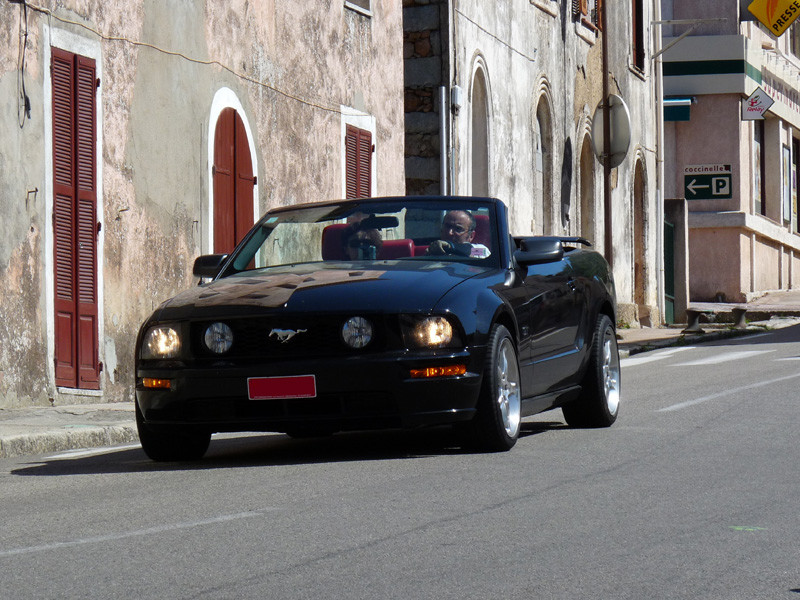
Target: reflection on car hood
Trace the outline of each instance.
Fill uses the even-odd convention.
[[[158,319],[174,319],[256,311],[281,307],[285,310],[303,312],[376,311],[385,313],[422,311],[431,309],[446,292],[463,281],[487,271],[483,268],[465,264],[424,261],[413,263],[406,261],[386,261],[373,264],[367,269],[359,269],[357,263],[317,263],[252,271],[218,280],[181,293],[162,306]]]

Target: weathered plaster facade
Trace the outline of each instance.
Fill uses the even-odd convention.
[[[69,402],[123,401],[133,399],[133,344],[139,324],[163,300],[194,282],[190,269],[195,256],[213,251],[213,192],[211,183],[216,120],[224,108],[233,108],[243,121],[255,173],[253,218],[272,206],[344,196],[344,125],[350,122],[373,133],[372,192],[377,195],[404,193],[403,145],[402,16],[400,0],[372,1],[371,12],[354,8],[343,0],[305,0],[285,3],[272,0],[215,0],[166,3],[153,0],[99,2],[86,0],[40,1],[38,9],[0,0],[0,207],[0,307],[0,407]],[[98,354],[103,366],[99,391],[57,387],[54,375],[52,106],[50,68],[51,47],[95,59],[99,84],[96,94],[97,152],[97,219]]]
[[[489,195],[503,199],[510,207],[513,234],[584,235],[603,251],[605,234],[603,168],[591,149],[591,122],[602,95],[602,32],[572,15],[570,3],[551,0],[514,0],[494,4],[475,0],[404,0],[404,24],[406,72],[406,178],[408,193],[435,194],[441,191],[469,195]],[[646,38],[644,69],[633,65],[631,3],[602,3],[608,8],[609,92],[623,97],[631,114],[631,143],[625,160],[611,172],[613,259],[621,322],[660,322],[662,209],[658,203],[656,75],[652,68],[650,38]],[[656,18],[652,3],[643,2],[644,24]],[[441,87],[445,93],[444,145],[442,144]]]
[[[689,106],[684,119],[666,123],[666,171],[665,192],[668,198],[685,198],[688,207],[689,239],[689,284],[692,301],[725,300],[729,302],[745,302],[770,291],[796,288],[800,283],[800,224],[797,216],[798,164],[800,156],[800,27],[797,23],[777,40],[752,18],[745,3],[730,0],[712,5],[684,0],[663,1],[665,20],[708,20],[664,53],[664,96],[683,99]],[[731,191],[710,199],[686,183],[708,183],[686,175],[703,164],[730,168]],[[742,120],[742,102],[760,86],[775,102],[761,121]],[[664,46],[686,31],[686,26],[663,27]]]

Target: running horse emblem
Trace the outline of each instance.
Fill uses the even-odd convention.
[[[283,343],[287,343],[294,337],[298,334],[302,333],[307,332],[307,329],[300,329],[296,330],[286,329],[272,329],[268,337],[271,338],[274,336],[279,342]]]

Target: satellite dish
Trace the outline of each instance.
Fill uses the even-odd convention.
[[[610,140],[610,168],[618,167],[627,155],[631,139],[631,123],[629,110],[623,99],[615,94],[610,94],[609,98]],[[605,165],[603,153],[604,149],[603,124],[603,102],[598,105],[593,117],[591,134],[593,150],[599,161]]]

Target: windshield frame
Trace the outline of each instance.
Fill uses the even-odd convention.
[[[443,262],[456,262],[489,268],[498,268],[507,262],[509,250],[501,238],[500,219],[505,219],[507,215],[504,204],[495,198],[464,197],[402,197],[368,198],[300,204],[270,209],[251,229],[226,259],[215,280],[241,273],[264,272],[272,268],[290,265],[313,264],[319,261],[300,261],[256,267],[251,262],[257,251],[280,223],[292,222],[292,214],[305,216],[297,222],[336,224],[344,222],[355,214],[382,215],[401,212],[410,209],[445,212],[450,210],[465,209],[473,212],[480,210],[489,217],[489,230],[491,254],[485,258],[471,258],[467,256],[416,256],[395,259],[349,260],[323,260],[320,264],[342,263],[351,265],[355,268],[369,268],[373,264],[384,264],[388,261]],[[428,238],[418,238],[423,242],[429,242]]]

